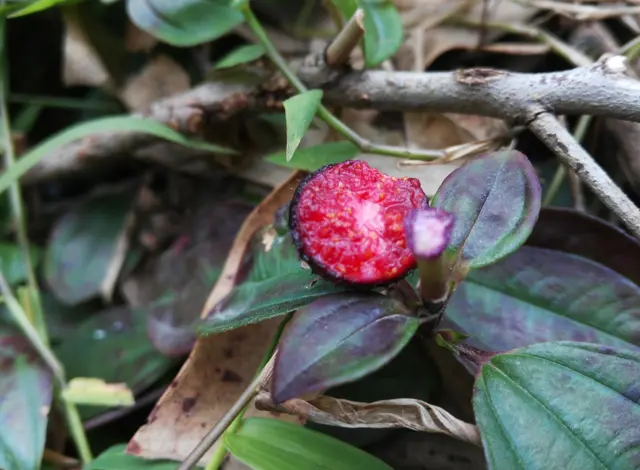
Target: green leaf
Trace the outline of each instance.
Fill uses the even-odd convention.
[[[188,47],[211,41],[228,33],[243,22],[243,14],[232,6],[230,0],[126,0],[126,7],[128,16],[135,25],[159,39],[171,45]]]
[[[346,20],[350,19],[355,13],[358,7],[356,0],[331,0],[337,9],[338,8]]]
[[[0,242],[0,270],[7,281],[11,285],[19,283],[27,279],[27,273],[22,252],[19,246],[14,244]],[[42,251],[31,244],[29,249],[31,260],[34,266],[38,265]]]
[[[69,127],[49,138],[21,156],[11,168],[0,175],[0,193],[4,192],[13,182],[17,180],[43,159],[47,155],[51,153],[61,146],[96,133],[123,132],[136,132],[153,135],[159,138],[190,147],[214,152],[232,154],[237,153],[233,150],[201,141],[190,139],[168,127],[156,121],[146,118],[127,116],[113,116],[82,123]]]
[[[134,202],[134,192],[130,190],[111,194],[103,194],[92,198],[63,216],[54,227],[49,244],[45,252],[44,269],[45,280],[58,299],[67,304],[74,305],[93,298],[102,292],[103,285],[112,265],[112,261],[118,249],[118,243],[123,234],[129,213]]]
[[[334,142],[324,143],[305,148],[299,148],[295,153],[296,159],[292,161],[286,159],[286,152],[280,152],[267,156],[265,159],[270,162],[285,167],[312,172],[326,165],[338,163],[355,158],[359,154],[359,149],[353,143],[346,141]]]
[[[104,451],[83,470],[177,470],[180,464],[176,462],[165,460],[152,460],[139,458],[125,453],[127,444],[117,444]]]
[[[214,69],[221,69],[228,68],[254,61],[265,54],[264,46],[257,44],[253,44],[251,45],[246,45],[238,47],[226,55],[215,64]]]
[[[48,333],[52,344],[58,344],[68,335],[74,331],[77,326],[97,311],[103,308],[102,301],[97,298],[92,301],[72,306],[67,305],[59,301],[53,294],[48,291],[41,291],[42,309]]]
[[[324,297],[302,308],[294,315],[281,339],[275,361],[272,386],[272,395],[275,403],[281,403],[287,400],[356,380],[381,367],[397,355],[413,336],[419,324],[418,318],[408,316],[410,312],[404,304],[390,297],[375,293],[353,293],[349,292]]]
[[[296,249],[286,223],[282,220],[281,224],[285,231],[279,235],[274,235],[275,228],[269,226],[257,233],[252,241],[251,254],[251,268],[245,280],[249,282],[256,282],[263,281],[293,273],[298,274],[302,273],[302,277],[310,276],[309,271],[302,270],[299,255]],[[264,243],[265,238],[274,237],[267,248]]]
[[[62,342],[54,347],[54,351],[64,366],[69,378],[82,377],[92,377],[101,379],[109,383],[125,383],[135,394],[151,385],[176,363],[175,359],[167,358],[154,348],[147,335],[147,326],[146,322],[149,309],[160,303],[160,301],[145,307],[137,308],[118,307],[96,313],[82,322],[72,331],[65,335]],[[92,407],[91,413],[99,409]]]
[[[365,14],[364,21],[365,30],[364,43],[365,65],[369,68],[377,66],[394,55],[401,45],[403,38],[403,29],[401,19],[396,7],[391,0],[357,0],[359,7],[363,9]]]
[[[321,102],[323,94],[322,90],[310,90],[294,96],[283,102],[286,118],[287,138],[286,157],[286,161],[290,161],[311,123]]]
[[[23,7],[9,15],[10,18],[20,17],[35,13],[57,6],[67,4],[73,4],[77,3],[83,0],[36,0]]]
[[[297,425],[279,420],[264,418],[250,418],[243,421],[239,429],[232,433],[224,433],[224,445],[233,456],[255,470],[352,470],[356,469],[379,470],[393,470],[387,464],[365,452],[333,438]]]
[[[34,469],[39,468],[45,441],[48,411],[51,404],[52,392],[52,377],[47,367],[42,363],[23,336],[5,323],[0,323],[0,398],[0,469]]]
[[[264,320],[288,313],[315,300],[321,296],[345,290],[345,286],[337,286],[312,274],[310,270],[301,268],[299,256],[288,231],[281,235],[275,235],[275,230],[271,227],[267,227],[254,236],[251,249],[250,268],[242,283],[236,286],[232,292],[212,309],[204,320],[197,327],[198,334],[203,335],[219,332]],[[265,236],[270,240],[267,250],[264,243]]]
[[[570,342],[538,344],[495,356],[483,365],[475,385],[473,406],[490,469],[546,469],[550,468],[635,470],[640,462],[640,390],[637,379],[640,375],[640,356],[638,352],[598,345]]]
[[[259,322],[288,313],[308,304],[321,297],[333,293],[343,291],[346,287],[339,287],[328,281],[320,280],[314,282],[314,278],[310,271],[300,271],[279,276],[256,282],[246,282],[236,287],[228,296],[215,306],[198,326],[198,334],[203,335],[220,332],[250,324]]]
[[[469,268],[478,268],[495,262],[515,251],[524,243],[532,231],[538,216],[541,204],[540,185],[534,170],[526,156],[513,149],[486,154],[471,160],[454,171],[444,180],[431,201],[432,206],[446,210],[456,216],[448,251],[457,256],[456,265],[461,266],[463,272]]]
[[[470,273],[469,277],[461,283],[451,298],[445,313],[446,319],[453,323],[453,328],[464,331],[478,341],[478,347],[499,351],[526,346],[537,342],[567,340],[599,343],[617,347],[640,348],[640,287],[612,270],[591,260],[557,251],[524,246],[514,254],[495,264]]]

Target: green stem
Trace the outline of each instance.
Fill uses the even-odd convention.
[[[24,335],[52,372],[57,390],[56,395],[62,404],[71,434],[83,464],[89,463],[92,459],[90,448],[76,406],[72,403],[65,400],[61,397],[61,390],[65,389],[67,385],[63,367],[30,321],[26,313],[11,291],[4,277],[0,272],[0,291],[3,295],[6,306],[13,320]]]
[[[444,150],[415,149],[375,144],[363,138],[334,115],[325,107],[325,106],[319,105],[317,115],[322,119],[332,128],[354,144],[363,152],[415,160],[430,161],[446,157],[448,153]],[[309,91],[303,83],[291,69],[285,60],[276,49],[247,3],[240,7],[247,23],[257,37],[269,57],[282,74],[299,93]]]
[[[49,338],[44,319],[40,294],[30,254],[25,214],[19,184],[16,180],[10,187],[10,195],[13,214],[15,222],[17,239],[22,252],[26,270],[29,293],[30,306],[33,313],[33,324],[18,301],[13,295],[4,277],[0,274],[0,288],[14,320],[26,337],[50,368],[53,374],[58,390],[62,390],[67,386],[63,367],[49,347]],[[11,166],[15,163],[15,156],[11,134],[11,128],[7,105],[8,71],[6,60],[7,55],[6,44],[5,18],[0,18],[0,80],[0,128],[4,153],[5,171],[9,171]],[[86,464],[92,460],[90,448],[75,405],[63,399],[61,402],[68,420],[69,429],[82,460]],[[1,5],[6,4],[2,0]]]
[[[542,201],[542,206],[549,206],[556,196],[563,181],[565,177],[566,173],[565,166],[561,163],[559,163],[555,173]]]
[[[54,379],[60,384],[64,384],[64,374],[63,367],[30,321],[26,313],[19,302],[13,294],[3,274],[0,272],[0,291],[4,297],[4,301],[13,320],[29,342],[40,356],[53,373]]]
[[[629,61],[632,62],[639,58],[640,58],[640,36],[639,36],[622,47],[620,50],[622,54],[626,55]]]
[[[63,398],[61,391],[64,389],[60,388],[58,392],[58,397],[59,401],[62,405],[69,431],[80,456],[81,461],[85,465],[92,461],[93,457],[80,415],[76,405]]]
[[[550,184],[543,198],[542,203],[543,206],[548,206],[554,200],[565,177],[566,173],[565,166],[559,162],[558,167]],[[581,116],[577,124],[573,134],[576,140],[580,142],[583,140],[587,130],[592,120],[592,116]]]
[[[14,182],[9,189],[9,194],[18,244],[22,253],[30,294],[30,298],[33,302],[32,308],[35,327],[45,344],[49,344],[48,336],[42,312],[40,295],[30,252],[25,213],[18,182]],[[7,103],[8,73],[6,61],[6,49],[5,20],[3,17],[0,21],[0,42],[0,78],[2,82],[0,86],[0,131],[2,138],[5,171],[9,171],[10,167],[15,163],[15,155],[12,138]]]
[[[292,313],[289,313],[280,324],[257,370],[256,376],[260,374],[264,367],[268,363],[275,351],[278,343],[286,325],[292,317]],[[205,469],[206,470],[218,470],[222,464],[227,453],[224,445],[218,445]],[[234,432],[240,425],[248,406],[247,404],[240,412],[225,431],[225,434]]]

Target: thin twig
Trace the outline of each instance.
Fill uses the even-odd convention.
[[[558,113],[572,115],[594,115],[640,122],[640,83],[621,73],[621,58],[611,57],[589,66],[558,72],[539,74],[526,74],[472,69],[456,72],[399,72],[371,71],[342,73],[328,68],[320,55],[309,57],[298,71],[299,80],[272,45],[263,29],[254,32],[263,45],[270,44],[270,56],[299,92],[309,87],[325,89],[324,102],[333,105],[396,111],[421,111],[469,114],[515,120],[522,119],[533,100]],[[249,109],[280,110],[277,106],[268,108],[264,104],[275,99],[267,91],[245,85],[210,82],[184,93],[155,103],[145,117],[175,126],[178,130],[198,133],[198,128],[212,116],[227,116]],[[25,176],[24,183],[34,183],[76,170],[93,161],[114,155],[131,153],[158,140],[151,137],[127,132],[99,134],[65,146],[49,155]],[[334,116],[323,105],[319,112],[329,125],[365,152],[429,161],[450,156],[444,150],[425,150],[375,145],[360,136]],[[279,96],[286,95],[286,89],[275,90]]]
[[[325,106],[319,105],[317,115],[322,119],[332,128],[357,146],[361,151],[391,156],[428,161],[447,157],[447,153],[441,150],[414,149],[375,144],[362,137],[346,125],[329,111]],[[261,24],[251,10],[247,3],[241,7],[246,23],[253,31],[269,57],[281,73],[298,92],[303,92],[309,90],[292,70],[267,36]]]
[[[474,68],[450,72],[435,72],[421,73],[413,72],[357,71],[341,74],[327,69],[317,55],[313,60],[308,60],[299,71],[300,78],[310,87],[324,89],[324,100],[328,103],[350,107],[394,111],[418,111],[447,112],[478,115],[525,122],[533,103],[558,114],[575,115],[595,115],[640,122],[640,82],[625,75],[625,59],[621,56],[609,56],[591,65],[559,72],[541,73],[517,73],[494,69]]]
[[[636,237],[640,238],[640,210],[613,181],[609,176],[591,157],[580,145],[554,115],[542,108],[530,110],[529,129],[544,143],[593,190],[608,208],[612,210],[633,233]]]
[[[345,26],[326,49],[325,56],[326,63],[331,67],[336,67],[347,63],[353,50],[357,47],[364,36],[364,11],[359,8]]]
[[[542,9],[548,9],[558,14],[562,14],[580,21],[595,20],[600,20],[628,15],[633,15],[640,14],[640,6],[636,5],[631,6],[621,5],[601,6],[587,5],[549,0],[511,0],[517,3]]]
[[[564,163],[560,162],[551,182],[548,187],[547,191],[543,198],[542,205],[546,206],[552,203],[566,175],[566,171]],[[592,120],[592,116],[582,116],[579,120],[574,131],[573,135],[577,142],[581,142],[583,140],[587,130]],[[576,189],[571,189],[574,197],[574,203],[578,209],[578,207],[584,207],[584,201],[582,200],[581,193]]]
[[[431,110],[482,115],[526,123],[539,135],[562,160],[566,162],[605,203],[640,239],[640,211],[613,182],[609,177],[572,138],[570,148],[562,145],[567,134],[565,129],[560,145],[556,145],[554,133],[545,133],[537,117],[540,113],[541,122],[555,121],[551,113],[568,114],[602,115],[624,120],[640,121],[640,82],[625,75],[625,59],[621,56],[609,56],[589,66],[566,71],[541,74],[523,74],[490,69],[471,69],[454,72],[429,73],[368,71],[340,75],[330,72],[318,62],[305,64],[300,76],[311,86],[323,88],[325,100],[330,103],[339,103],[344,106],[363,107],[386,110]],[[572,156],[568,149],[579,149],[580,153]]]
[[[486,23],[482,23],[464,18],[454,17],[447,21],[448,23],[477,28],[487,28],[527,37],[538,41],[549,46],[555,52],[577,67],[588,66],[593,62],[589,57],[552,34],[545,31],[540,28],[529,25],[490,22]]]
[[[244,391],[234,404],[207,434],[181,464],[178,470],[188,470],[195,466],[209,449],[217,441],[236,418],[242,413],[245,408],[257,394],[261,385],[265,379],[271,372],[270,368],[265,366]]]

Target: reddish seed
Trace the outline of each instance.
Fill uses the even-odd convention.
[[[417,179],[391,177],[371,167],[364,161],[353,160],[322,168],[308,177],[299,187],[292,203],[290,220],[292,232],[301,255],[318,271],[332,278],[362,285],[380,285],[392,282],[402,277],[415,266],[415,258],[407,246],[403,222],[406,215],[411,209],[427,207],[427,199]]]

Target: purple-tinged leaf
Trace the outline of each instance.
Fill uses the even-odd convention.
[[[39,468],[44,447],[48,413],[51,404],[52,392],[52,377],[50,372],[37,356],[28,343],[18,332],[4,324],[0,324],[0,469],[32,469]]]
[[[463,342],[468,336],[454,330],[440,330],[436,333],[435,340],[436,344],[451,351],[455,355],[457,359],[471,374],[476,375],[479,371],[480,367],[496,354],[478,348]]]
[[[147,319],[147,326],[148,338],[156,349],[168,357],[179,357],[188,354],[195,343],[196,337],[195,332],[197,321],[192,315],[182,315],[177,313],[179,308],[184,308],[184,304],[186,295],[191,290],[186,290],[177,296],[173,295],[168,296],[156,302],[149,309]]]
[[[498,352],[541,342],[567,340],[600,343],[612,346],[638,349],[640,345],[640,287],[612,270],[591,260],[553,250],[525,246],[499,263],[472,272],[451,297],[445,316],[454,329],[458,329],[472,336],[469,341],[479,347]]]
[[[276,403],[345,383],[351,382],[382,367],[398,354],[416,332],[419,322],[417,318],[408,316],[410,312],[402,303],[389,297],[373,293],[344,293],[324,297],[299,310],[286,328],[281,340],[275,362],[272,395]]]
[[[640,355],[637,350],[616,349],[608,346],[563,341],[539,344],[497,355],[484,365],[475,384],[473,405],[489,469],[545,469],[549,468],[634,470],[640,468],[640,388],[637,381],[640,376]]]
[[[458,263],[467,268],[478,268],[495,262],[516,250],[524,243],[530,234],[537,219],[541,204],[540,185],[534,169],[525,155],[514,150],[507,150],[484,155],[474,159],[454,171],[444,180],[431,202],[431,206],[443,209],[455,215],[456,218],[449,250],[460,254]]]
[[[640,241],[613,225],[601,219],[572,209],[560,208],[543,208],[536,224],[526,244],[530,246],[552,249],[585,257],[606,266],[640,285],[640,270],[637,263],[640,258]]]
[[[147,322],[149,337],[156,348],[167,356],[180,356],[189,352],[196,340],[196,327],[199,320],[201,308],[217,279],[236,234],[252,207],[247,204],[237,202],[227,197],[217,199],[200,205],[183,223],[183,229],[180,236],[159,257],[149,260],[123,283],[123,292],[130,304],[136,306],[144,306],[163,298],[159,305],[150,308]]]
[[[413,252],[416,258],[423,259],[431,259],[439,257],[446,249],[451,240],[452,232],[455,220],[455,216],[444,210],[436,208],[428,208],[424,209],[415,209],[409,212],[405,220],[405,230],[408,246]]]
[[[127,217],[134,201],[134,193],[130,190],[114,194],[104,194],[92,198],[63,216],[54,227],[44,260],[44,277],[55,296],[61,301],[71,306],[105,293],[107,278],[114,267],[113,263],[120,248],[119,244],[126,228]]]
[[[388,363],[379,369],[358,380],[328,389],[322,394],[333,398],[365,403],[370,403],[382,400],[405,399],[412,399],[430,402],[439,398],[442,384],[437,366],[425,348],[422,339],[415,337]],[[320,424],[308,419],[304,426],[319,431],[348,443],[362,448],[379,442],[394,433],[395,429],[349,428]]]

